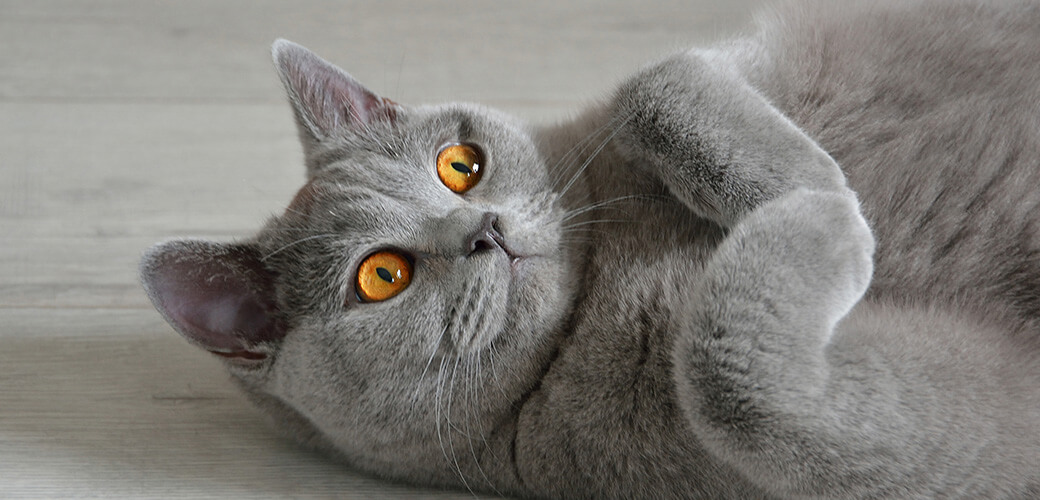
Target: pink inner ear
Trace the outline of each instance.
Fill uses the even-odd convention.
[[[254,297],[249,296],[247,291],[233,289],[238,287],[228,282],[229,288],[213,289],[199,287],[194,290],[173,290],[182,286],[179,282],[165,288],[167,294],[164,303],[170,315],[178,325],[182,325],[187,335],[208,350],[225,353],[248,350],[251,332],[263,332],[267,327],[269,317]]]
[[[325,81],[329,88],[325,89],[317,89],[318,94],[326,90],[333,96],[332,106],[341,103],[342,114],[345,118],[345,124],[368,124],[374,114],[378,99],[365,89],[353,81],[344,82],[334,74],[330,74]]]
[[[171,325],[192,342],[209,351],[228,357],[251,359],[263,359],[262,345],[282,338],[285,332],[277,318],[274,296],[273,275],[265,269],[253,250],[240,246],[228,246],[207,242],[181,241],[161,245],[147,255],[142,265],[142,274],[146,289],[155,305]]]
[[[299,116],[317,138],[321,138],[342,127],[361,129],[376,120],[394,120],[393,102],[381,99],[349,75],[301,46],[280,39],[274,46],[274,55],[283,81]]]

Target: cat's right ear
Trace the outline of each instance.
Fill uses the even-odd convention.
[[[279,39],[273,44],[272,54],[281,79],[295,112],[302,140],[317,142],[334,135],[349,132],[359,133],[366,131],[375,121],[394,122],[399,105],[392,101],[379,97],[338,67],[324,60],[306,48],[284,39]]]
[[[249,365],[264,360],[273,350],[273,345],[285,336],[286,330],[277,313],[274,288],[274,274],[266,269],[257,250],[246,244],[226,244],[200,240],[175,240],[156,245],[145,254],[140,265],[140,275],[145,290],[156,308],[175,329],[193,344],[236,363]]]

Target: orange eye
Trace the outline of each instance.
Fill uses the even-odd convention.
[[[368,302],[383,301],[391,298],[407,288],[410,282],[412,266],[408,259],[399,253],[391,251],[381,251],[368,256],[359,267],[357,274],[357,293],[363,301]]]
[[[479,181],[483,173],[481,164],[482,160],[478,151],[473,147],[463,144],[449,145],[441,150],[437,158],[437,172],[442,182],[450,189],[456,193],[462,194],[475,186]]]

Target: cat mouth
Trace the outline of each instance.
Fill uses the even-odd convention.
[[[507,267],[510,272],[506,275],[513,286],[517,286],[523,279],[527,272],[532,260],[539,256],[517,252],[516,249],[507,245],[504,240],[496,241],[498,247],[487,253],[487,255],[500,266]]]
[[[501,249],[505,254],[508,260],[511,274],[514,279],[518,277],[522,272],[531,258],[536,257],[533,255],[527,255],[514,251],[516,250],[505,243],[504,238],[499,237],[496,241]]]
[[[517,248],[516,245],[507,244],[504,238],[503,239],[500,235],[496,242],[508,261],[511,273],[511,277],[515,280],[525,274],[534,263],[544,256],[542,254],[526,252]]]
[[[471,254],[481,250],[492,251],[500,251],[504,253],[509,262],[510,269],[514,279],[520,271],[524,264],[531,256],[522,254],[515,249],[511,244],[507,243],[506,238],[492,225],[485,225],[485,229],[478,234],[471,242],[470,247]]]
[[[510,255],[510,269],[513,277],[515,278],[521,274],[529,261],[533,256],[522,256]]]

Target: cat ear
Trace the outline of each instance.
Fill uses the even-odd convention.
[[[343,130],[362,131],[375,121],[394,122],[398,105],[371,92],[348,74],[300,45],[280,38],[273,44],[272,53],[283,84],[294,109],[301,132],[308,140],[319,141]]]
[[[278,318],[274,290],[274,274],[265,268],[256,249],[248,245],[224,244],[199,240],[175,240],[156,245],[145,254],[140,265],[142,283],[153,304],[170,324],[189,341],[206,350],[234,361],[247,363],[265,359],[272,343],[284,337],[286,330]]]

